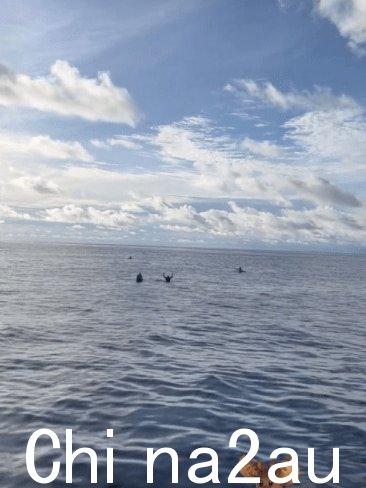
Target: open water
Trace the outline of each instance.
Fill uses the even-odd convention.
[[[228,447],[230,435],[237,429],[250,428],[257,433],[260,443],[258,456],[264,460],[277,447],[292,447],[300,456],[301,486],[314,486],[307,480],[307,448],[315,447],[316,475],[324,477],[331,469],[333,447],[340,447],[341,486],[345,488],[362,487],[365,480],[366,433],[365,274],[366,256],[325,254],[171,249],[2,243],[0,251],[0,488],[28,488],[41,486],[30,478],[25,465],[25,453],[29,436],[39,428],[53,429],[60,439],[62,449],[55,451],[45,437],[36,446],[36,466],[42,476],[49,475],[54,460],[61,460],[61,474],[49,486],[57,488],[65,486],[64,451],[65,429],[73,429],[74,449],[83,446],[94,448],[99,456],[98,485],[90,485],[90,468],[87,456],[78,458],[74,466],[73,487],[106,486],[106,447],[114,447],[114,481],[119,488],[140,488],[146,485],[146,448],[172,447],[178,452],[179,462],[179,487],[194,486],[187,477],[188,468],[197,461],[188,458],[196,447],[210,447],[218,453],[221,486],[226,488],[228,474],[240,455],[249,449],[249,441],[242,436],[236,450]],[[169,457],[163,456],[156,461],[154,487],[171,487]],[[175,272],[170,285],[162,279],[162,272]],[[144,282],[139,284],[134,281],[139,270],[144,274]],[[106,439],[107,428],[114,428],[114,439]],[[241,265],[247,271],[242,275],[234,269]],[[203,469],[197,472],[200,477],[208,473]]]

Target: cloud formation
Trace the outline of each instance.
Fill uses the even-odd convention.
[[[336,26],[340,33],[348,42],[348,44],[352,50],[359,54],[364,55],[366,54],[366,2],[363,0],[316,0],[315,5],[316,11],[322,16],[326,18]]]
[[[38,111],[55,113],[62,116],[79,117],[91,121],[99,121],[119,123],[135,126],[139,115],[127,90],[114,85],[108,73],[99,72],[96,79],[82,77],[77,68],[71,66],[67,61],[58,60],[50,67],[50,74],[45,77],[33,78],[25,74],[12,74],[6,69],[0,69],[0,105],[7,107],[19,107],[38,110]]]
[[[59,189],[57,185],[53,182],[45,178],[39,177],[23,176],[12,180],[12,184],[21,188],[25,190],[29,190],[44,195],[55,194],[59,193]]]
[[[277,145],[267,140],[261,141],[257,141],[250,138],[246,137],[241,144],[241,148],[250,152],[256,155],[267,157],[271,157],[275,158],[281,155],[282,149]]]
[[[100,229],[119,230],[130,230],[137,227],[149,229],[154,231],[158,228],[181,235],[191,234],[238,238],[246,242],[260,241],[272,243],[280,242],[295,243],[318,243],[327,242],[352,243],[362,242],[366,237],[365,214],[358,213],[357,219],[350,214],[328,206],[322,206],[311,209],[283,209],[277,213],[246,206],[239,205],[234,201],[228,202],[228,208],[224,210],[214,209],[199,211],[189,204],[175,205],[167,203],[163,198],[155,201],[134,202],[118,208],[100,208],[92,206],[67,205],[23,214],[9,207],[0,207],[0,217],[15,220],[29,220],[67,225],[73,228],[83,228],[87,225],[93,225]]]
[[[122,210],[110,209],[102,209],[89,206],[87,207],[82,207],[71,204],[62,207],[46,209],[40,219],[49,222],[54,222],[72,224],[91,224],[108,228],[118,228],[134,224],[136,220],[135,216],[131,213],[126,212]]]
[[[310,163],[319,164],[319,160],[326,162],[338,162],[342,163],[343,167],[355,171],[360,165],[364,167],[366,148],[366,116],[361,110],[337,109],[326,111],[310,111],[288,120],[283,126],[287,130],[285,138],[290,140],[309,155]]]
[[[351,175],[362,162],[364,133],[362,126],[357,118],[363,118],[362,114],[338,110],[340,111],[309,112],[290,119],[284,125],[286,146],[281,146],[266,140],[256,140],[249,137],[242,139],[228,134],[222,127],[215,127],[213,120],[200,117],[188,117],[172,124],[157,126],[150,134],[125,136],[126,143],[131,140],[132,145],[137,139],[145,152],[155,151],[155,157],[169,164],[171,169],[170,181],[173,175],[185,184],[181,188],[180,196],[191,196],[258,199],[264,201],[289,206],[294,199],[302,199],[314,206],[319,203],[342,206],[358,206],[361,202],[349,192],[342,190],[332,179],[346,171]],[[168,181],[168,175],[160,173],[159,182]],[[310,170],[304,173],[303,164]],[[342,163],[348,158],[347,167]],[[327,174],[327,170],[331,172],[332,178]],[[343,127],[340,122],[346,120]]]
[[[130,134],[109,134],[103,139],[90,139],[90,152],[78,141],[63,141],[46,136],[0,132],[0,154],[5,162],[0,168],[0,192],[5,205],[0,212],[0,220],[13,223],[27,220],[32,226],[43,222],[52,227],[96,236],[125,235],[140,232],[150,235],[165,232],[177,239],[224,239],[251,242],[317,243],[321,242],[362,243],[365,237],[364,195],[354,194],[351,182],[364,163],[366,123],[364,112],[357,102],[346,95],[336,96],[330,89],[316,88],[311,91],[280,91],[272,83],[249,80],[237,80],[226,86],[226,91],[250,106],[253,111],[264,106],[283,111],[293,110],[281,126],[258,126],[256,116],[241,121],[240,130],[208,116],[195,115]],[[101,164],[97,163],[92,153],[94,148],[107,159]],[[131,152],[125,160],[126,150]],[[67,164],[56,164],[64,160]]]
[[[107,140],[107,144],[110,146],[118,146],[131,150],[137,150],[142,149],[142,146],[132,138],[127,136],[118,135],[114,137]]]
[[[352,207],[362,207],[362,202],[350,193],[343,191],[335,185],[323,178],[318,178],[313,181],[306,181],[292,180],[292,182],[298,191],[300,195],[310,197],[321,203],[326,203],[328,204]]]
[[[88,162],[93,161],[93,157],[78,141],[64,141],[53,139],[46,135],[40,135],[34,136],[23,134],[5,132],[0,133],[0,156],[12,159],[17,155],[22,155],[28,157],[36,157],[60,160],[72,160]]]
[[[283,110],[293,109],[308,110],[332,110],[336,108],[347,109],[353,109],[357,108],[357,104],[352,98],[345,95],[335,96],[329,88],[315,86],[313,91],[304,90],[300,91],[295,89],[285,92],[280,90],[268,81],[260,82],[250,79],[238,79],[233,82],[228,84],[224,88],[225,91],[235,94],[245,102],[249,102],[253,100],[264,104],[268,104]]]

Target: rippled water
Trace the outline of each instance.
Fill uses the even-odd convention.
[[[307,447],[315,447],[317,475],[329,473],[332,447],[341,447],[341,487],[360,487],[364,481],[366,436],[365,273],[366,256],[133,248],[106,246],[81,246],[0,244],[0,307],[1,311],[0,394],[0,488],[25,488],[38,486],[28,475],[25,465],[26,442],[33,431],[45,427],[53,429],[64,443],[65,428],[73,428],[74,447],[89,446],[99,453],[99,486],[106,486],[105,447],[115,447],[115,483],[126,488],[137,488],[146,485],[146,448],[169,446],[178,451],[180,466],[179,487],[193,486],[187,478],[191,450],[204,445],[218,451],[221,486],[227,486],[227,475],[239,456],[249,448],[243,437],[237,450],[228,447],[229,436],[237,429],[247,427],[256,431],[260,440],[260,457],[267,458],[273,449],[284,446],[294,448],[300,456],[302,486],[312,486],[307,479]],[[56,459],[48,442],[40,442],[37,452],[37,465],[44,476],[49,473],[52,461]],[[89,487],[90,469],[85,456],[75,465],[73,486]],[[171,487],[169,464],[162,458],[156,463],[154,487]],[[160,278],[163,271],[175,273],[170,285]],[[49,487],[65,486],[63,468],[58,479]],[[106,439],[106,428],[114,428],[114,439]],[[134,278],[141,270],[145,281],[138,285]],[[234,268],[243,265],[247,272],[239,275]]]

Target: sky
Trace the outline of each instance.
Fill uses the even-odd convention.
[[[366,250],[366,95],[366,0],[153,0],[71,0],[1,0],[0,25],[0,241],[54,241],[264,249]]]

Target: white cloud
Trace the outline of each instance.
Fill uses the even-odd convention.
[[[89,206],[87,208],[71,204],[56,208],[46,209],[44,213],[44,220],[48,222],[52,222],[72,224],[90,224],[110,228],[118,228],[131,225],[136,223],[136,217],[132,214],[122,210],[108,209],[101,209]]]
[[[135,151],[142,150],[144,146],[143,143],[149,142],[149,137],[144,136],[139,134],[134,134],[130,135],[115,135],[105,140],[96,139],[92,139],[90,142],[93,146],[99,149],[110,149],[113,147],[120,147],[124,149]]]
[[[8,220],[32,220],[33,218],[29,213],[21,212],[20,212],[13,208],[9,206],[5,205],[0,205],[0,219],[5,221]]]
[[[142,149],[142,146],[133,140],[133,137],[118,135],[119,136],[114,136],[114,137],[107,140],[107,144],[108,144],[113,147],[114,146],[120,146],[126,149],[131,150],[137,150]]]
[[[335,108],[350,109],[355,109],[359,106],[352,98],[345,95],[335,96],[329,88],[315,86],[313,91],[305,90],[301,91],[293,89],[287,92],[283,92],[277,88],[269,81],[263,82],[259,82],[249,79],[239,79],[230,84],[225,86],[224,90],[237,95],[245,102],[249,102],[254,100],[266,104],[272,105],[283,110],[293,109],[308,110],[334,110]]]
[[[300,133],[295,131],[294,126],[295,122],[299,124],[300,117],[292,119],[285,125],[287,140],[291,140],[294,145],[286,147],[286,152],[282,147],[267,140],[254,140],[248,137],[243,140],[226,135],[224,129],[215,127],[214,123],[206,118],[191,117],[169,125],[157,126],[150,135],[136,135],[128,136],[133,143],[137,139],[146,151],[155,150],[158,158],[173,164],[171,174],[155,173],[161,189],[165,186],[170,194],[168,180],[172,183],[174,174],[179,189],[179,180],[184,182],[177,194],[181,196],[188,195],[192,196],[256,198],[265,201],[271,201],[286,206],[295,198],[299,197],[315,204],[320,202],[334,204],[334,195],[321,179],[321,163],[327,162],[329,168],[342,159],[349,150],[341,145],[342,137],[338,137],[334,127],[325,127],[325,133],[315,133],[301,139]],[[339,151],[344,151],[336,158],[331,159],[327,153],[327,140],[334,151],[336,146],[327,133],[335,133],[340,145]],[[316,140],[325,146],[322,151],[320,147],[314,148],[314,163],[309,160],[311,144],[316,144]],[[319,112],[332,121],[337,125],[336,118],[331,112]],[[304,175],[302,169],[303,164],[312,169],[317,177],[313,177],[311,171]],[[352,200],[338,198],[337,204],[345,205]],[[302,182],[298,186],[295,195],[293,181]],[[340,192],[344,191],[329,180],[329,185],[333,185]],[[177,168],[181,163],[184,167],[179,175]],[[355,160],[348,165],[351,174]],[[280,157],[280,161],[276,165],[273,161]],[[175,183],[171,191],[178,191]],[[319,186],[316,191],[309,191],[315,186]],[[343,135],[347,141],[351,134]],[[325,125],[320,121],[319,130]],[[351,144],[359,146],[354,139]],[[113,176],[116,183],[120,178]],[[253,156],[260,156],[260,161]],[[345,133],[344,128],[339,128]]]
[[[222,210],[212,209],[198,213],[192,206],[186,205],[164,211],[155,219],[162,221],[163,227],[178,232],[196,232],[218,236],[233,236],[242,238],[247,241],[298,242],[304,243],[333,241],[350,242],[362,242],[366,235],[365,220],[365,215],[359,215],[357,220],[351,215],[330,207],[319,207],[309,210],[303,210],[283,209],[277,213],[252,208],[247,206],[243,207],[231,201],[229,210]]]
[[[14,160],[14,156],[22,155],[28,157],[33,157],[35,156],[49,159],[62,160],[74,160],[88,162],[93,161],[93,157],[88,152],[78,141],[63,141],[52,139],[48,136],[44,135],[33,136],[21,134],[2,132],[0,135],[0,155]]]
[[[360,165],[364,166],[366,150],[366,119],[364,114],[358,110],[333,110],[331,111],[312,111],[293,118],[287,121],[284,126],[287,131],[286,138],[292,141],[301,148],[311,157],[308,163],[318,165],[320,161],[324,162],[339,162],[346,168],[351,169]]]
[[[248,137],[246,137],[241,144],[241,148],[250,152],[256,155],[272,158],[275,158],[280,156],[282,152],[282,148],[275,144],[267,140],[261,141],[254,140]]]
[[[326,18],[336,26],[340,33],[348,42],[351,49],[360,54],[366,54],[366,4],[365,0],[315,0],[316,10],[321,16]]]
[[[366,236],[365,215],[358,215],[358,220],[349,214],[334,209],[330,207],[320,207],[309,210],[282,209],[277,215],[269,211],[259,210],[249,207],[242,207],[231,201],[229,211],[212,209],[202,212],[197,212],[191,207],[181,207],[173,212],[174,218],[167,217],[166,213],[162,215],[162,219],[166,226],[169,221],[169,228],[176,231],[199,232],[222,236],[234,236],[243,238],[247,241],[298,242],[303,243],[335,241],[344,242],[361,242]]]
[[[89,141],[93,146],[99,149],[109,149],[109,145],[104,141],[97,139],[93,139]]]
[[[33,78],[25,74],[12,74],[6,69],[0,70],[0,105],[8,107],[20,107],[34,109],[45,112],[50,112],[65,116],[76,116],[92,121],[102,121],[120,123],[134,126],[138,119],[138,113],[127,90],[114,85],[108,73],[100,71],[96,79],[84,78],[76,68],[69,65],[66,61],[58,60],[51,67],[49,76]]]
[[[112,231],[124,229],[129,232],[137,228],[141,230],[147,229],[154,233],[158,228],[176,233],[181,239],[186,233],[225,238],[239,238],[247,242],[263,241],[267,242],[310,243],[328,242],[351,243],[364,243],[366,236],[366,215],[362,208],[352,209],[352,213],[343,211],[330,206],[321,205],[311,209],[282,208],[275,211],[257,209],[247,205],[239,205],[234,201],[229,202],[227,210],[211,208],[199,212],[192,204],[172,204],[161,198],[153,198],[142,200],[133,200],[117,207],[86,206],[71,204],[23,213],[9,207],[0,207],[0,220],[23,220],[63,224],[72,228],[88,230],[88,226],[92,226],[100,231]]]
[[[336,177],[340,166],[344,166],[345,158],[350,155],[349,174],[354,174],[354,164],[362,165],[362,157],[356,155],[357,147],[362,149],[363,115],[359,108],[338,108],[334,110],[311,111],[290,119],[285,125],[286,147],[283,139],[255,139],[226,127],[221,127],[212,120],[201,116],[184,118],[180,121],[155,127],[142,134],[120,135],[101,140],[97,139],[90,141],[95,147],[110,148],[114,141],[122,142],[123,148],[136,149],[149,155],[153,163],[149,169],[134,168],[127,171],[116,165],[103,167],[76,165],[51,165],[26,161],[27,165],[15,161],[0,168],[0,189],[5,204],[16,213],[18,208],[31,207],[30,216],[31,220],[56,224],[55,229],[84,226],[82,235],[120,231],[119,235],[145,230],[146,235],[166,231],[180,239],[188,234],[192,237],[237,239],[255,242],[259,240],[273,242],[363,242],[365,217],[362,197],[355,196],[346,182]],[[115,157],[114,151],[110,151],[106,156]],[[1,220],[9,220],[0,214]]]
[[[146,141],[157,149],[160,157],[166,161],[175,163],[184,162],[192,162],[196,167],[224,163],[227,159],[229,148],[225,139],[213,133],[214,127],[209,119],[202,117],[185,117],[181,121],[156,127],[154,134],[146,138]]]
[[[237,196],[265,198],[278,198],[279,196],[276,186],[271,184],[277,177],[265,162],[256,160],[248,156],[248,150],[243,151],[241,145],[242,141],[228,136],[223,128],[216,127],[212,121],[206,118],[198,117],[189,117],[172,124],[155,127],[155,133],[145,138],[146,143],[155,149],[160,159],[173,165],[173,170],[178,165],[183,165],[185,173],[182,175],[191,186],[191,196],[199,194],[213,196]],[[260,142],[255,148],[264,152],[264,147],[259,148]],[[266,150],[272,149],[264,143]]]
[[[239,238],[247,242],[261,241],[268,242],[309,243],[329,242],[348,243],[364,243],[366,236],[366,215],[358,209],[354,215],[328,206],[321,206],[311,209],[282,209],[276,213],[247,206],[240,206],[234,202],[229,202],[228,210],[210,209],[198,212],[192,205],[185,204],[176,206],[162,200],[151,205],[148,201],[136,207],[133,212],[133,201],[131,208],[103,208],[92,206],[69,205],[34,211],[30,214],[22,213],[9,207],[0,206],[0,218],[14,220],[25,219],[29,221],[64,224],[75,229],[87,229],[84,225],[91,225],[100,230],[116,230],[123,229],[130,230],[137,227],[143,228],[147,226],[152,232],[159,228],[174,232],[181,236],[187,233],[193,233],[230,238]]]

